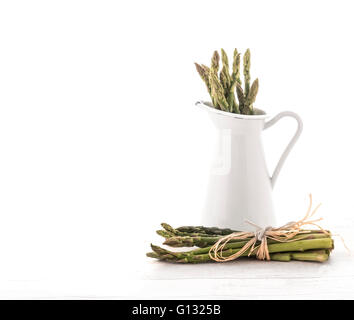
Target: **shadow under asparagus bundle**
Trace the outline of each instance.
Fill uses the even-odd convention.
[[[210,254],[211,249],[223,237],[239,232],[231,229],[212,228],[200,226],[187,226],[175,228],[165,223],[161,223],[163,229],[156,232],[160,235],[165,238],[164,245],[177,248],[184,247],[200,247],[197,249],[181,252],[171,251],[155,245],[151,245],[153,252],[147,253],[147,256],[153,258],[169,262],[180,263],[195,263],[212,262],[214,260]],[[269,252],[270,260],[279,261],[289,261],[294,260],[323,262],[328,260],[331,251],[334,247],[334,243],[329,231],[321,230],[301,230],[298,234],[293,237],[291,242],[281,242],[267,238],[267,245]],[[240,251],[251,238],[241,239],[243,240],[230,239],[223,248],[222,253],[223,257],[228,257]],[[247,250],[240,256],[245,257],[256,257],[256,251]]]

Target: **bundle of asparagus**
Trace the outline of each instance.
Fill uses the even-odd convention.
[[[181,252],[171,251],[151,244],[152,252],[148,252],[146,256],[169,262],[182,263],[200,263],[214,261],[210,253],[211,249],[220,239],[237,231],[229,229],[211,228],[200,226],[187,226],[175,228],[165,223],[161,223],[163,229],[156,232],[165,239],[163,244],[172,247],[200,247],[197,249]],[[271,239],[267,239],[270,260],[281,261],[289,261],[294,260],[324,262],[329,258],[330,253],[334,246],[333,240],[329,231],[319,230],[303,230],[288,242],[281,242]],[[250,239],[247,238],[240,240],[231,239],[223,248],[222,255],[227,257],[239,252]],[[247,250],[240,256],[248,256],[255,257],[256,251]]]
[[[240,65],[241,55],[236,48],[234,50],[233,57],[232,72],[230,73],[228,57],[225,51],[221,48],[221,53],[222,67],[219,73],[219,67],[220,55],[216,50],[211,58],[211,67],[201,64],[195,63],[196,69],[206,86],[212,101],[214,107],[223,111],[225,111],[240,114],[250,115],[254,114],[253,104],[255,101],[259,84],[257,78],[251,85],[250,68],[250,51],[248,48],[243,57],[244,88],[242,88],[242,82],[240,76]],[[235,92],[235,88],[238,101],[236,101]]]

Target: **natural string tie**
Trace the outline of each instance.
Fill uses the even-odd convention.
[[[278,228],[274,228],[270,226],[263,228],[248,220],[244,221],[258,229],[254,232],[235,232],[219,239],[211,248],[209,252],[210,259],[220,262],[224,262],[237,259],[248,251],[248,256],[255,254],[257,259],[262,260],[270,260],[270,256],[268,248],[268,244],[267,240],[270,239],[280,242],[290,242],[305,239],[306,235],[302,238],[293,239],[296,235],[309,233],[312,231],[300,229],[306,225],[313,225],[319,228],[324,233],[329,235],[331,234],[316,224],[324,218],[311,219],[318,209],[321,204],[317,205],[312,212],[312,196],[310,193],[309,197],[310,203],[306,214],[302,220],[290,222]],[[224,256],[225,251],[225,247],[231,240],[245,240],[247,242],[240,250],[233,254],[228,256]],[[258,241],[260,244],[256,245]]]

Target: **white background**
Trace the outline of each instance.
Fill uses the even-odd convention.
[[[209,64],[212,52],[222,47],[231,55],[234,46],[243,52],[250,47],[252,55],[251,75],[260,79],[260,89],[255,105],[271,114],[290,109],[302,116],[304,123],[303,134],[283,168],[274,191],[274,198],[279,221],[284,222],[302,217],[307,206],[307,194],[312,191],[315,201],[324,203],[319,214],[325,218],[324,227],[342,229],[348,245],[352,240],[353,211],[353,99],[354,47],[352,39],[354,26],[352,1],[65,1],[1,1],[0,9],[0,297],[143,297],[139,283],[132,287],[148,264],[145,254],[151,241],[160,241],[153,233],[163,220],[175,225],[197,224],[200,217],[215,132],[206,114],[194,106],[196,100],[208,98],[205,87],[195,70],[193,62]],[[296,127],[293,120],[284,119],[264,135],[265,150],[270,172]],[[335,254],[330,265],[335,269]]]

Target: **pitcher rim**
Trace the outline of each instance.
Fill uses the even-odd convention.
[[[270,116],[263,110],[258,108],[254,108],[255,111],[260,113],[261,114],[251,115],[247,115],[239,114],[223,111],[219,109],[214,108],[210,102],[202,101],[196,101],[195,105],[207,110],[207,111],[219,114],[225,116],[233,118],[235,118],[247,120],[262,120],[267,118]]]

